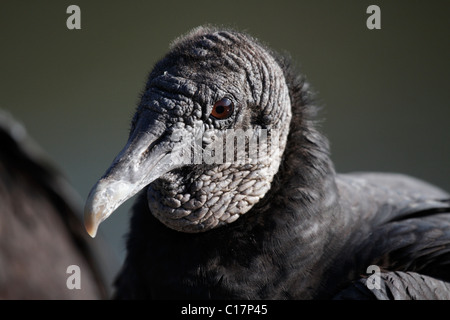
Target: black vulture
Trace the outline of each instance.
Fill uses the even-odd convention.
[[[132,123],[129,141],[88,195],[85,210],[85,225],[91,236],[95,236],[98,226],[123,202],[140,192],[133,208],[125,263],[115,282],[117,299],[151,298],[184,299],[253,299],[450,298],[450,209],[449,194],[430,184],[402,174],[368,173],[337,174],[331,161],[327,139],[316,128],[316,108],[311,90],[303,76],[299,75],[288,58],[276,53],[249,35],[232,30],[207,26],[197,28],[173,42],[169,51],[154,67],[150,74]],[[368,273],[369,267],[379,269]]]
[[[29,136],[24,126],[17,121],[7,112],[0,110],[0,288],[0,299],[100,299],[109,297],[108,270],[112,257],[104,241],[93,241],[87,236],[83,227],[81,199],[49,158]]]

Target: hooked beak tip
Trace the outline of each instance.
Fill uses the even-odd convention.
[[[98,229],[99,223],[98,223],[92,219],[92,215],[88,214],[85,213],[85,217],[84,222],[87,233],[93,238],[95,238]]]
[[[96,236],[98,228],[101,222],[105,220],[109,215],[107,209],[105,205],[108,201],[105,197],[105,189],[101,179],[94,187],[91,191],[87,199],[84,211],[84,223],[87,233],[93,238]]]
[[[133,183],[115,180],[110,178],[101,178],[91,191],[86,202],[84,213],[84,222],[86,230],[93,239],[96,235],[99,225],[105,220],[125,201],[139,191]]]

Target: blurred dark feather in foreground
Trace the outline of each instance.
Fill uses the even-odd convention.
[[[0,283],[0,299],[100,299],[108,296],[108,260],[112,259],[110,252],[100,240],[86,242],[87,238],[80,220],[81,200],[66,180],[57,170],[42,150],[30,139],[24,127],[5,112],[0,110]],[[66,283],[71,274],[66,272],[70,264],[80,266],[80,281],[81,289],[69,289]]]

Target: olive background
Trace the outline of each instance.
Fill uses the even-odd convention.
[[[290,54],[317,93],[317,103],[323,107],[318,119],[321,130],[331,141],[331,155],[338,172],[363,171],[401,172],[421,178],[450,191],[450,155],[449,58],[450,2],[441,0],[399,1],[252,1],[78,1],[2,1],[0,5],[0,108],[7,110],[26,127],[29,133],[64,173],[84,202],[91,188],[126,142],[131,119],[148,74],[155,62],[165,54],[171,41],[195,27],[206,23],[231,27],[248,32],[276,50]],[[125,255],[125,238],[133,200],[129,200],[100,226],[99,232],[111,246],[120,263]],[[366,26],[367,6],[377,4],[381,10],[381,30],[369,30]],[[81,8],[81,30],[68,30],[66,9],[73,3]]]

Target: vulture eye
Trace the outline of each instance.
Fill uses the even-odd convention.
[[[212,116],[217,119],[221,120],[229,118],[233,113],[234,111],[234,103],[228,98],[222,98],[222,99],[218,101],[215,103],[211,112],[211,116]]]

